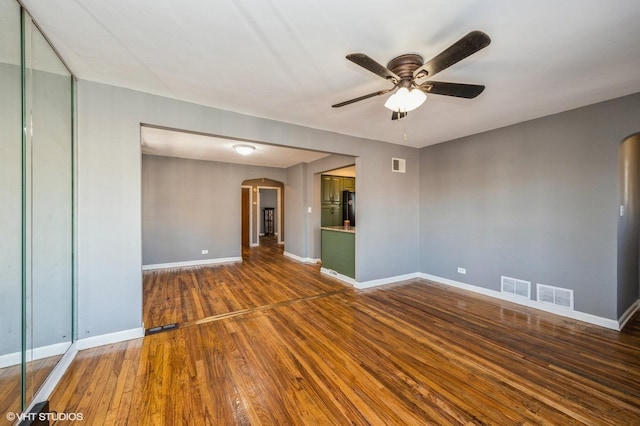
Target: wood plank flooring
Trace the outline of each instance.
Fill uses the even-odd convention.
[[[178,304],[166,302],[170,314],[145,309],[145,321],[163,322],[176,317],[181,323],[179,328],[142,339],[81,351],[51,397],[51,408],[59,412],[82,412],[87,425],[349,425],[508,425],[541,424],[640,425],[640,314],[634,317],[623,332],[615,332],[421,280],[415,280],[358,292],[318,273],[317,266],[297,264],[277,254],[262,257],[261,249],[253,249],[252,258],[240,264],[183,270],[170,279],[194,286]],[[165,286],[158,273],[153,273],[152,286]]]
[[[9,412],[16,413],[21,413],[21,365],[9,366],[11,367],[0,368],[0,426],[11,425],[13,422],[8,421],[5,414]],[[59,355],[31,361],[27,362],[26,378],[27,382],[26,391],[27,399],[30,401],[63,356]]]
[[[319,272],[319,265],[303,264],[283,256],[283,247],[276,243],[275,236],[261,237],[261,244],[259,248],[243,249],[243,262],[209,266],[146,271],[143,276],[143,290],[144,300],[143,321],[147,329],[173,323],[182,323],[235,312],[241,312],[263,306],[267,306],[344,289],[345,285],[333,279],[322,276]],[[270,259],[277,259],[277,265],[272,264]]]

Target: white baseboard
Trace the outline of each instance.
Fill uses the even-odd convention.
[[[357,282],[354,286],[358,289],[362,289],[374,287],[403,281],[417,278],[421,277],[419,273],[412,273],[396,276],[380,279],[373,280],[362,282]]]
[[[33,348],[33,350],[27,352],[27,361],[33,361],[63,354],[68,350],[71,345],[71,342],[64,342],[60,343]],[[4,368],[22,363],[22,351],[11,353],[0,356],[0,368]]]
[[[0,356],[0,368],[4,368],[20,364],[22,361],[22,352],[18,351],[20,352],[15,352],[6,354]]]
[[[86,338],[80,339],[75,343],[78,351],[91,348],[135,339],[144,337],[145,331],[143,327],[126,330],[117,332],[94,336]]]
[[[54,356],[63,355],[68,349],[73,344],[69,341],[42,347],[34,348],[32,352],[32,356],[31,360],[37,360]],[[27,355],[27,360],[30,360]]]
[[[504,300],[547,312],[566,317],[596,325],[618,331],[621,329],[620,324],[618,321],[578,311],[562,308],[532,300],[509,296],[498,291],[467,284],[449,279],[423,273],[419,273],[420,278],[438,283],[447,285],[480,294],[499,299]]]
[[[306,258],[301,257],[292,253],[285,251],[284,250],[283,255],[290,258],[303,263],[310,263],[314,264],[320,262],[320,259]]]
[[[41,387],[39,388],[32,401],[25,411],[26,413],[37,403],[48,399],[80,350],[82,350],[104,345],[111,344],[134,339],[144,337],[144,327],[138,328],[81,339],[72,344],[66,344],[67,349],[63,356],[51,372]]]
[[[379,286],[421,277],[419,273],[414,273],[390,277],[386,278],[367,281],[363,282],[359,282],[354,279],[327,268],[321,267],[321,273],[331,276],[351,285],[352,285],[357,289],[365,289]]]
[[[191,261],[176,262],[157,264],[142,265],[142,270],[152,270],[159,269],[176,268],[192,266],[207,265],[225,263],[242,262],[242,257],[230,257],[226,258],[207,259]]]
[[[322,267],[321,266],[320,272],[322,273],[338,279],[357,288],[357,282],[352,278],[339,273],[333,270]]]
[[[637,311],[640,310],[640,299],[639,299],[630,306],[623,314],[619,319],[618,321],[619,325],[619,330],[622,330],[626,324]]]
[[[24,412],[29,412],[34,405],[42,401],[48,400],[50,396],[78,353],[78,349],[75,343],[70,345],[67,344],[67,349],[62,358],[58,362],[34,396],[31,403]]]
[[[31,355],[27,354],[27,361],[37,360],[59,355],[66,354],[72,346],[77,351],[95,347],[144,337],[145,329],[139,328],[85,338],[79,340],[73,344],[70,342],[66,342],[34,348]],[[0,368],[4,368],[22,363],[22,352],[15,352],[0,356]]]

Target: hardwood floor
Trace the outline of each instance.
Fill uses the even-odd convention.
[[[0,394],[0,408],[5,412],[21,412],[21,364],[0,369],[0,388],[2,391]],[[10,425],[13,423],[6,419],[6,415],[3,412],[0,416],[0,426]]]
[[[274,235],[260,238],[260,247],[243,249],[243,262],[197,267],[158,270],[145,272],[143,276],[143,292],[144,298],[143,321],[147,329],[173,323],[183,323],[231,313],[245,312],[251,309],[309,297],[347,288],[340,282],[321,275],[319,271],[319,265],[303,264],[283,256],[283,247],[277,244]],[[275,259],[276,264],[271,263]]]
[[[238,425],[260,424],[291,425],[367,424],[412,425],[438,424],[487,425],[553,424],[638,425],[640,418],[640,315],[636,314],[624,331],[619,333],[421,280],[358,291],[319,274],[317,265],[304,265],[288,260],[273,248],[260,248],[241,264],[145,274],[145,290],[165,301],[165,309],[145,310],[145,321],[179,320],[181,327],[142,339],[81,351],[51,397],[51,410],[83,413],[85,424],[160,425]]]
[[[6,419],[6,413],[17,413],[21,412],[21,365],[9,366],[11,367],[0,368],[0,406],[3,410],[0,413],[0,426],[10,425],[14,423]],[[27,384],[25,393],[29,402],[63,356],[59,355],[31,361],[27,362],[26,376]]]

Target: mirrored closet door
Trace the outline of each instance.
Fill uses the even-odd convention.
[[[74,282],[74,220],[73,77],[26,11],[14,0],[0,0],[0,50],[0,124],[1,128],[0,165],[0,232],[2,236],[0,250],[0,385],[0,413],[21,412],[31,403],[53,369],[73,342]],[[7,421],[4,416],[0,416],[0,425]]]
[[[0,425],[10,424],[5,418],[7,412],[21,412],[23,362],[22,279],[22,196],[22,111],[21,58],[21,29],[20,6],[13,0],[0,0],[0,207],[0,390]]]

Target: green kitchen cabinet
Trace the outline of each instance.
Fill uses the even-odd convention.
[[[341,204],[342,178],[337,176],[326,175],[322,175],[322,203]]]
[[[340,206],[336,205],[326,205],[321,207],[321,226],[337,226],[342,225],[342,214]]]
[[[344,177],[343,179],[342,186],[342,190],[344,191],[348,191],[355,192],[355,178],[353,177]]]
[[[342,217],[342,191],[346,190],[355,192],[355,177],[345,177],[329,175],[321,175],[321,226],[340,226],[343,224]]]
[[[328,270],[334,271],[342,275],[355,279],[355,232],[345,232],[334,230],[329,230],[321,229],[321,243],[322,267]]]

